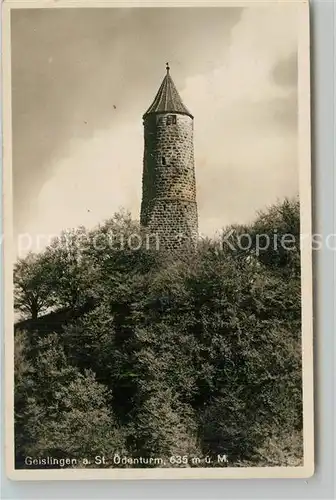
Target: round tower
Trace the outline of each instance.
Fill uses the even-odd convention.
[[[185,246],[195,245],[198,233],[198,221],[196,197],[193,138],[193,117],[183,103],[170,75],[169,67],[167,62],[167,72],[153,102],[143,116],[144,132],[144,151],[142,197],[140,223],[148,235],[148,240],[156,240],[156,247],[161,249],[172,250]]]

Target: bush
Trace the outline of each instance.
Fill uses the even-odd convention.
[[[89,233],[81,229],[87,240],[77,259],[78,245],[70,246],[70,260],[56,244],[48,248],[43,258],[47,265],[45,276],[46,283],[58,276],[59,285],[53,288],[54,311],[60,311],[65,307],[76,313],[56,329],[50,328],[47,317],[23,334],[16,334],[15,410],[17,463],[22,465],[22,457],[28,454],[76,457],[123,453],[133,456],[160,456],[172,467],[169,457],[175,455],[197,456],[227,454],[231,465],[300,465],[302,456],[301,305],[299,253],[299,207],[296,201],[286,201],[259,215],[255,223],[246,228],[234,228],[234,238],[247,231],[254,245],[246,251],[221,248],[217,241],[201,240],[196,251],[172,257],[151,251],[107,248],[100,249],[92,245],[92,239],[113,229],[116,234],[130,234],[139,226],[126,214],[118,215]],[[296,239],[293,249],[276,252],[273,247],[257,253],[255,244],[260,231],[274,236],[274,227],[280,234],[293,233]]]

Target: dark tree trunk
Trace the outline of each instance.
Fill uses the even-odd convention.
[[[32,320],[36,320],[38,317],[38,309],[37,304],[33,304],[31,307],[31,318]]]

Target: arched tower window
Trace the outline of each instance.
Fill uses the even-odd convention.
[[[166,121],[166,123],[167,125],[176,124],[176,115],[168,115]]]

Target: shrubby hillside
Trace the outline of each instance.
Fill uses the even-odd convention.
[[[120,213],[94,230],[88,231],[83,228],[63,234],[42,253],[29,255],[15,265],[15,308],[26,318],[15,326],[15,426],[17,467],[25,467],[25,456],[40,457],[45,456],[77,458],[101,456],[161,457],[166,466],[177,466],[176,456],[201,457],[210,456],[214,460],[206,466],[216,466],[217,454],[227,454],[229,466],[257,466],[302,465],[301,327],[300,280],[299,203],[295,200],[285,200],[260,214],[252,225],[226,228],[217,240],[200,240],[196,250],[172,256],[142,247],[136,250],[128,247],[129,235],[139,234],[139,227],[128,214]]]

